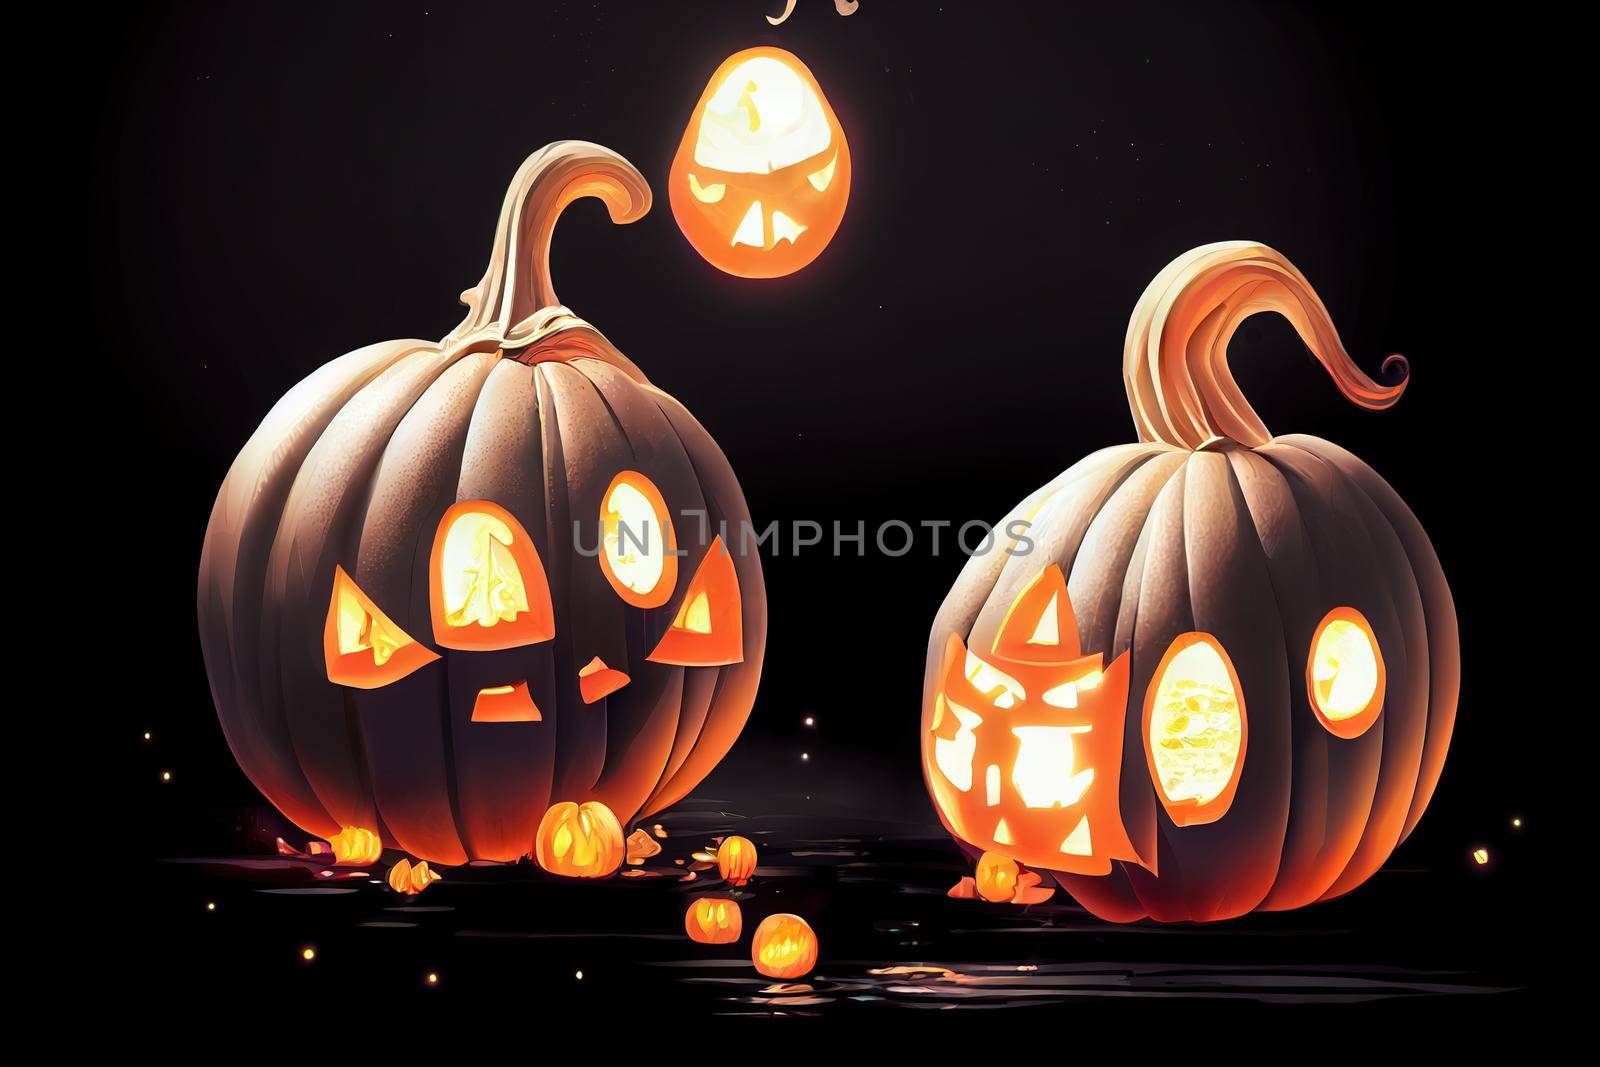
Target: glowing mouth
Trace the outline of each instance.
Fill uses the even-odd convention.
[[[472,717],[473,722],[505,723],[542,721],[541,713],[530,696],[526,681],[520,681],[512,685],[506,685],[484,688],[480,690],[475,701]]]

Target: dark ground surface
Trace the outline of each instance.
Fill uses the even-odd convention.
[[[1534,999],[1529,947],[1517,922],[1519,841],[1497,846],[1493,865],[1477,870],[1467,857],[1401,855],[1352,896],[1294,913],[1260,914],[1213,925],[1106,924],[1063,896],[1028,908],[946,898],[945,892],[965,870],[951,841],[930,827],[860,819],[838,811],[745,818],[725,803],[700,798],[662,817],[665,849],[642,869],[656,875],[574,883],[550,878],[531,864],[453,869],[418,898],[400,898],[382,882],[393,853],[363,874],[317,877],[315,867],[278,861],[271,853],[155,862],[149,872],[141,933],[151,939],[137,992],[169,1005],[218,1000],[274,1004],[449,1003],[455,1011],[488,999],[524,1000],[549,1013],[618,1002],[681,1019],[738,1015],[853,1015],[1016,1007],[1038,1020],[1049,1005],[1097,1005],[1097,1011],[1143,1002],[1406,1003],[1466,1020],[1527,1007]],[[761,849],[757,877],[738,891],[746,931],[738,944],[704,947],[685,937],[682,912],[694,895],[727,891],[714,869],[682,881],[692,852],[730,831],[749,836]],[[810,920],[821,940],[820,962],[811,980],[784,985],[760,977],[749,963],[749,935],[762,916],[793,911]],[[253,836],[269,835],[276,817],[267,808]]]

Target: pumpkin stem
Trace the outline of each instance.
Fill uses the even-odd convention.
[[[1237,385],[1227,363],[1227,346],[1238,325],[1254,314],[1271,311],[1286,317],[1347,399],[1368,410],[1386,410],[1396,402],[1410,380],[1406,358],[1395,353],[1386,359],[1381,372],[1395,384],[1382,386],[1363,373],[1346,353],[1326,309],[1302,274],[1277,251],[1252,242],[1224,242],[1197,247],[1178,257],[1160,272],[1143,293],[1130,320],[1124,351],[1124,383],[1140,440],[1199,450],[1215,438],[1226,438],[1254,448],[1273,438]]]
[[[460,296],[469,313],[446,339],[447,344],[487,333],[503,348],[523,347],[556,330],[583,324],[557,300],[550,275],[549,256],[552,232],[561,213],[573,200],[592,195],[605,201],[612,221],[620,225],[638,220],[650,209],[652,196],[645,178],[624,157],[596,143],[560,140],[535,152],[522,164],[506,192],[488,268],[479,284]]]

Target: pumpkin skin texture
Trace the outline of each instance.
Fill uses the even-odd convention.
[[[216,499],[201,555],[198,602],[202,647],[221,726],[242,769],[275,806],[302,829],[324,838],[344,826],[372,828],[388,846],[439,865],[515,860],[532,852],[539,820],[554,803],[600,801],[625,825],[680,800],[730,748],[751,711],[762,662],[767,618],[758,554],[734,552],[742,655],[734,662],[698,667],[648,658],[674,621],[721,524],[738,531],[749,518],[742,492],[722,452],[702,426],[592,327],[558,303],[548,275],[549,237],[562,208],[580,196],[602,198],[614,222],[633,222],[650,208],[650,188],[629,162],[599,145],[560,141],[525,161],[507,192],[488,271],[462,298],[468,316],[441,342],[399,339],[344,355],[314,372],[280,399],[236,459]],[[549,629],[509,647],[444,647],[435,638],[436,539],[447,510],[465,501],[491,501],[520,527],[521,573],[534,611],[549,606]],[[661,606],[643,610],[621,601],[594,555],[579,555],[573,539],[593,552],[604,494],[623,470],[643,474],[670,507],[679,551],[674,590]],[[402,676],[368,689],[331,682],[324,631],[337,569],[408,638],[431,653]],[[622,677],[587,704],[579,672],[596,657]],[[481,693],[513,689],[498,713],[473,720]],[[707,521],[681,518],[701,508]]]
[[[1087,457],[1025,500],[995,527],[1026,519],[1033,550],[1015,556],[1001,550],[971,558],[938,613],[929,642],[921,730],[932,730],[946,643],[956,634],[974,651],[989,650],[1019,595],[1052,563],[1064,573],[1082,650],[1110,661],[1128,652],[1130,679],[1124,717],[1116,805],[1136,858],[1115,858],[1107,875],[1049,871],[1087,909],[1108,920],[1211,921],[1258,910],[1290,909],[1345,894],[1370,877],[1417,824],[1437,784],[1453,729],[1460,676],[1458,629],[1451,594],[1428,536],[1400,496],[1362,460],[1328,441],[1304,435],[1270,436],[1226,371],[1226,342],[1243,317],[1270,309],[1288,318],[1349,399],[1374,411],[1391,406],[1404,388],[1404,361],[1390,356],[1402,379],[1390,387],[1372,382],[1352,364],[1311,286],[1283,256],[1258,244],[1235,242],[1195,248],[1165,269],[1145,292],[1130,324],[1124,374],[1141,443],[1110,447]],[[1188,821],[1154,778],[1146,699],[1168,650],[1197,632],[1215,639],[1237,681],[1247,734],[1221,814]],[[1313,709],[1312,646],[1320,624],[1340,607],[1369,627],[1380,655],[1377,716],[1356,719],[1342,737]],[[947,786],[925,743],[924,772],[932,794]],[[975,856],[988,842],[962,842]]]

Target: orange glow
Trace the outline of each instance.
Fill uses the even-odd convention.
[[[758,926],[752,937],[752,961],[757,971],[765,976],[780,979],[791,979],[803,977],[815,967],[819,949],[817,936],[806,920],[796,914],[778,913],[766,917]]]
[[[609,668],[599,656],[594,656],[587,665],[579,670],[579,680],[580,694],[585,704],[592,704],[626,686],[631,681],[627,674],[619,670]]]
[[[328,842],[337,865],[352,866],[365,866],[376,862],[381,858],[382,844],[377,834],[370,830],[355,826],[347,826],[341,832],[330,837]]]
[[[572,878],[596,878],[611,875],[622,865],[626,856],[626,844],[620,823],[609,807],[597,800],[584,803],[560,802],[548,809],[539,826],[535,842],[535,858],[541,868],[550,873]]]
[[[601,543],[599,557],[603,573],[622,600],[636,607],[655,608],[667,602],[675,588],[677,576],[677,543],[668,508],[658,488],[644,474],[624,470],[615,477],[602,499],[600,514]]]
[[[324,630],[324,652],[328,678],[336,684],[363,689],[379,688],[398,680],[439,658],[437,653],[419,644],[374,604],[342,567],[336,565],[332,593]]]
[[[457,503],[447,510],[439,523],[430,559],[430,603],[435,642],[447,648],[467,650],[497,650],[549,640],[556,634],[547,578],[532,540],[510,512],[494,503],[480,500]]]
[[[484,688],[480,690],[475,700],[471,721],[486,723],[517,723],[542,721],[542,715],[532,699],[525,680],[515,684]]]
[[[390,870],[387,877],[388,886],[396,892],[406,895],[418,895],[442,877],[431,869],[426,861],[419,861],[413,865],[408,858],[401,858]]]
[[[718,666],[742,662],[743,656],[742,610],[739,584],[731,556],[718,536],[713,541],[699,567],[687,586],[681,605],[672,623],[648,657],[649,661],[684,666]]]
[[[1119,790],[1129,662],[1126,653],[1105,667],[1102,654],[1080,655],[1078,632],[1063,572],[1052,563],[1015,597],[985,657],[968,648],[958,633],[947,638],[932,724],[923,741],[924,772],[942,817],[956,835],[976,848],[1033,868],[1083,874],[1108,874],[1113,859],[1139,861],[1120,818]]]
[[[739,904],[734,900],[723,897],[701,897],[692,901],[685,912],[685,926],[688,936],[695,942],[705,944],[728,944],[738,940],[742,932],[742,916]]]
[[[984,852],[976,865],[975,885],[979,895],[992,902],[1008,902],[1014,897],[1020,872],[1018,864],[1008,857],[992,852]]]
[[[731,884],[737,886],[745,884],[754,874],[757,864],[757,851],[755,845],[745,837],[735,835],[725,838],[717,850],[716,857],[719,875]]]
[[[1248,728],[1244,695],[1233,665],[1219,641],[1209,634],[1195,632],[1180,635],[1172,641],[1154,673],[1146,697],[1143,719],[1146,756],[1158,795],[1172,820],[1179,826],[1200,825],[1218,820],[1231,805],[1245,757]]]
[[[829,244],[843,219],[851,184],[851,155],[842,127],[811,71],[793,54],[771,46],[737,52],[718,68],[696,106],[668,176],[669,198],[676,221],[690,243],[713,267],[746,278],[776,278],[804,268]]]
[[[1319,624],[1313,636],[1306,672],[1308,695],[1313,709],[1322,725],[1337,737],[1351,739],[1359,736],[1372,726],[1382,710],[1386,684],[1386,673],[1381,652],[1371,626],[1361,613],[1350,607],[1339,607],[1328,613]]]

